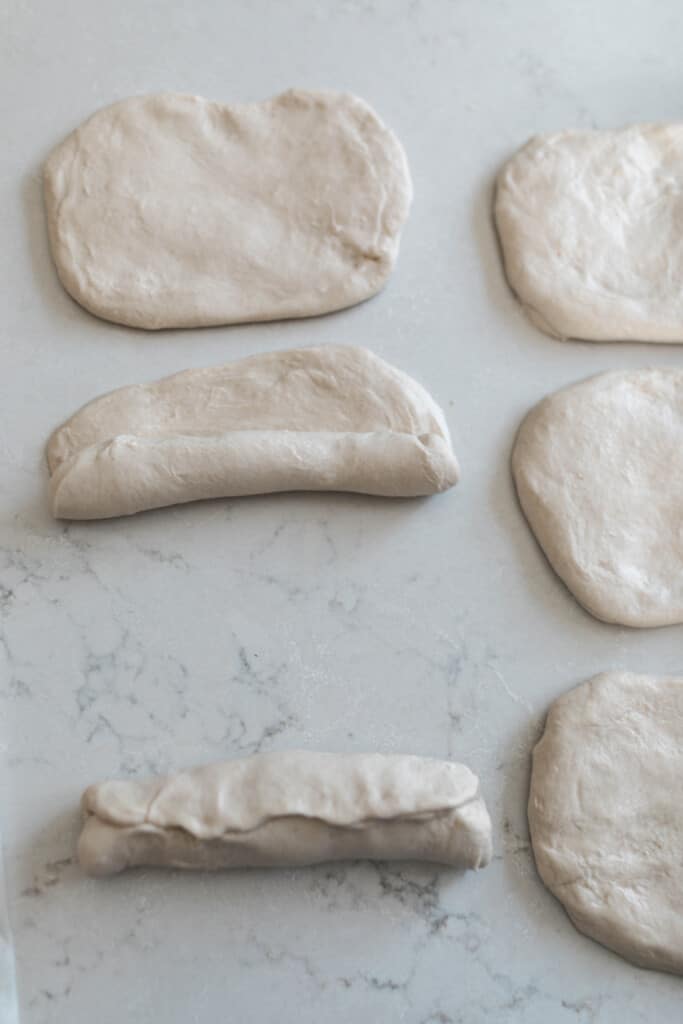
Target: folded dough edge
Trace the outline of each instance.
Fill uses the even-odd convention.
[[[456,484],[459,474],[457,459],[445,440],[437,434],[417,436],[390,432],[365,434],[291,431],[236,431],[216,437],[180,437],[156,440],[123,435],[86,448],[62,463],[49,479],[50,508],[55,518],[86,520],[129,515],[150,509],[200,500],[292,491],[344,491],[391,497],[419,497],[441,492]]]

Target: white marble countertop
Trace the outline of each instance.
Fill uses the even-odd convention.
[[[672,346],[560,344],[529,325],[504,284],[490,218],[491,180],[503,160],[535,131],[681,117],[683,9],[678,1],[392,0],[202,2],[117,0],[22,3],[9,1],[2,41],[3,400],[0,404],[1,824],[22,1024],[145,1022],[369,1022],[575,1024],[680,1020],[681,981],[637,969],[577,933],[534,873],[524,818],[530,749],[551,699],[599,670],[681,671],[681,628],[637,631],[607,627],[584,614],[548,567],[516,506],[508,468],[510,444],[523,412],[550,390],[607,368],[683,364],[683,350]],[[59,286],[47,249],[39,169],[49,149],[97,107],[136,92],[175,89],[227,100],[263,98],[291,85],[348,89],[370,101],[408,149],[416,196],[396,272],[385,292],[365,305],[321,320],[148,335],[97,321],[73,303]],[[446,410],[463,473],[457,489],[431,500],[395,501],[336,495],[281,496],[214,502],[88,525],[57,524],[48,517],[43,445],[52,428],[87,399],[116,386],[270,349],[329,342],[364,343],[423,382]],[[73,861],[80,791],[88,782],[123,773],[156,772],[222,757],[298,746],[321,749],[399,751],[461,759],[479,773],[494,822],[496,859],[485,872],[460,876],[430,867],[357,864],[297,871],[228,873],[213,877],[137,872],[102,883],[86,879]]]

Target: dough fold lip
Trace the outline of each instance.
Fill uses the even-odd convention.
[[[497,177],[494,212],[507,280],[534,325],[555,338],[597,341],[683,342],[683,296],[679,285],[683,274],[683,243],[680,227],[683,216],[683,193],[679,185],[683,174],[683,123],[644,123],[609,131],[567,131],[534,137],[507,162]]]
[[[149,781],[111,781],[88,787],[81,802],[86,819],[79,843],[79,860],[88,873],[104,876],[140,864],[212,869],[243,866],[305,865],[330,860],[367,857],[375,859],[419,859],[473,868],[485,866],[491,858],[491,826],[476,776],[462,764],[407,755],[347,754],[289,751],[224,762]]]
[[[296,490],[343,490],[394,497],[411,497],[441,492],[457,482],[458,467],[443,414],[429,394],[411,378],[363,348],[330,346],[263,354],[220,367],[185,371],[155,383],[121,388],[90,402],[53,433],[47,445],[50,504],[55,518],[92,519],[133,514],[142,510],[202,499]]]
[[[397,259],[401,231],[412,201],[412,184],[405,154],[398,140],[365,102],[351,95],[322,91],[292,90],[258,103],[221,104],[196,96],[169,93],[128,98],[96,112],[51,153],[44,168],[44,188],[50,245],[60,280],[72,297],[91,313],[108,320],[150,330],[305,317],[331,312],[368,299],[383,287]]]

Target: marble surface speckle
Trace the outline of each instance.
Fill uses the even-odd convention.
[[[565,344],[546,338],[527,322],[503,280],[490,215],[493,175],[512,151],[536,131],[681,117],[683,8],[676,2],[557,0],[309,0],[182,3],[178,0],[29,3],[10,0],[3,12],[1,104],[5,131],[0,177],[3,238],[2,399],[0,406],[0,815],[22,1024],[218,1021],[445,1024],[629,1024],[680,1019],[680,980],[636,969],[577,933],[535,875],[525,822],[529,753],[551,699],[599,670],[681,671],[681,628],[637,632],[603,625],[582,611],[549,569],[516,506],[507,463],[514,432],[524,412],[548,391],[606,368],[683,364],[679,347]],[[366,304],[319,320],[150,335],[97,321],[61,290],[47,250],[39,170],[50,148],[97,107],[137,92],[171,89],[231,100],[262,98],[292,85],[349,89],[370,101],[404,141],[415,180],[415,201],[396,273],[384,293]],[[443,496],[421,501],[391,501],[345,495],[279,496],[207,503],[83,526],[52,522],[47,512],[43,446],[50,431],[84,401],[112,387],[271,349],[328,342],[364,343],[426,384],[446,411],[462,467],[462,483]],[[479,773],[494,822],[496,860],[482,873],[461,875],[427,866],[337,865],[298,871],[228,873],[212,877],[140,872],[101,882],[86,879],[73,861],[80,791],[103,777],[159,772],[216,758],[291,747],[408,752],[461,759]]]

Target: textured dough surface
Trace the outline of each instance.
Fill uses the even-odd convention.
[[[400,232],[408,213],[413,192],[406,157],[400,143],[363,101],[345,94],[291,90],[264,102],[238,105],[219,104],[196,96],[165,94],[129,98],[97,112],[53,151],[45,165],[44,182],[49,235],[57,271],[66,290],[89,311],[107,320],[148,329],[199,326],[317,315],[352,305],[373,296],[386,282],[398,254]]]
[[[683,342],[683,124],[640,124],[616,131],[571,131],[534,138],[505,165],[498,178],[495,213],[508,281],[534,322],[545,332],[561,337],[600,341],[624,340]]]
[[[683,772],[683,679],[607,672],[562,695],[550,708],[543,737],[534,749],[528,814],[534,853],[540,877],[565,908],[578,929],[640,966],[683,974],[683,818],[680,795]]]
[[[432,494],[454,485],[459,472],[442,411],[420,384],[365,349],[338,345],[261,354],[220,367],[188,370],[151,384],[124,387],[92,401],[54,432],[47,446],[52,514],[59,518],[92,519],[131,514],[146,509],[200,499],[292,490],[343,490],[402,497]]]
[[[346,755],[293,751],[224,762],[145,782],[111,781],[92,786],[84,793],[82,804],[87,819],[79,842],[79,861],[91,875],[111,874],[136,865],[214,869],[245,866],[295,866],[348,858],[419,859],[472,868],[485,866],[491,858],[491,826],[476,777],[467,767],[453,762],[408,756],[369,754]]]
[[[513,450],[512,467],[519,498],[528,523],[555,570],[585,609],[604,621],[643,628],[683,622],[683,370],[666,369],[610,372],[569,387],[546,398],[528,414],[521,427]]]

